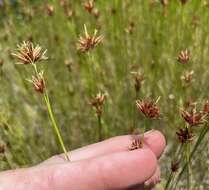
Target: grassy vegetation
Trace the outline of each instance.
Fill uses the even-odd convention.
[[[42,1],[23,1],[19,0],[18,3],[11,4],[5,1],[4,6],[0,6],[0,58],[4,64],[0,68],[0,144],[6,144],[6,152],[0,155],[0,170],[33,165],[61,151],[58,141],[54,135],[48,115],[44,100],[40,94],[35,93],[31,85],[26,79],[31,77],[32,67],[25,65],[14,65],[16,61],[9,55],[20,42],[30,40],[41,45],[47,51],[48,61],[38,63],[39,68],[44,70],[48,91],[55,117],[61,131],[66,147],[73,149],[91,143],[97,142],[99,138],[104,138],[131,133],[136,126],[142,132],[144,122],[135,105],[135,99],[150,99],[155,101],[158,97],[162,97],[157,104],[160,108],[161,119],[156,121],[148,121],[147,127],[160,130],[166,135],[168,145],[165,154],[161,160],[162,172],[162,182],[157,189],[164,189],[170,170],[170,164],[180,144],[176,135],[177,128],[185,126],[185,122],[182,118],[179,111],[189,99],[196,102],[199,110],[208,98],[209,100],[209,59],[208,55],[209,49],[209,35],[208,31],[209,7],[207,0],[189,0],[183,5],[180,0],[169,1],[167,5],[163,5],[162,1],[154,0],[132,0],[95,1],[94,6],[98,9],[100,14],[97,18],[86,10],[83,5],[85,1],[73,0],[65,6],[62,1],[55,0],[49,1],[48,5]],[[207,189],[209,185],[209,135],[205,132],[205,136],[191,158],[189,175],[191,183],[189,189]],[[80,36],[84,36],[84,24],[86,25],[89,33],[93,34],[94,30],[98,28],[98,34],[104,37],[103,42],[88,53],[81,53],[77,51],[76,44]],[[106,93],[106,98],[103,114],[101,119],[102,129],[100,137],[98,133],[98,121],[94,111],[88,102],[99,92]],[[141,87],[140,92],[136,94],[134,86],[135,81],[132,72],[141,72],[145,79]],[[191,57],[188,63],[184,64],[177,62],[179,52],[186,49],[191,52]],[[195,129],[195,136],[190,144],[191,151],[197,141],[198,137],[203,137],[201,131],[208,123]],[[187,178],[185,171],[176,189],[188,189]],[[192,81],[186,82],[182,77],[186,72],[193,70]],[[184,161],[181,166],[187,163]]]

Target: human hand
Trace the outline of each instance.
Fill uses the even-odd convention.
[[[132,189],[143,190],[145,185],[149,189],[153,187],[160,179],[160,170],[157,161],[165,147],[165,138],[159,131],[153,130],[145,133],[144,144],[143,148],[131,151],[128,150],[132,142],[132,136],[130,135],[116,137],[94,144],[72,151],[71,151],[70,156],[71,162],[65,161],[64,156],[60,155],[55,156],[34,167],[22,169],[7,171],[0,173],[0,190],[103,190]]]

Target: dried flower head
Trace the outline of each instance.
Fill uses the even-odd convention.
[[[137,138],[133,139],[133,140],[129,148],[130,151],[135,150],[141,148],[142,148],[143,144],[141,140],[142,139]]]
[[[54,6],[49,4],[47,4],[46,7],[46,11],[49,16],[53,16],[55,11]]]
[[[177,131],[176,134],[179,140],[182,144],[188,142],[188,141],[192,141],[194,136],[191,131],[187,130],[189,129],[187,128],[183,129],[179,129],[178,133]]]
[[[191,110],[187,111],[183,109],[179,110],[181,111],[181,115],[186,122],[192,127],[193,126],[197,126],[204,123],[205,121],[205,114],[203,112],[199,111],[198,112],[195,105]]]
[[[205,114],[205,115],[209,116],[209,101],[206,101],[203,107],[203,111]]]
[[[32,79],[31,80],[27,80],[33,84],[34,88],[35,91],[40,93],[43,94],[44,92],[45,86],[43,74],[43,71],[39,73],[38,72],[37,76],[32,76]]]
[[[99,18],[100,14],[99,10],[96,8],[94,8],[92,12],[92,14],[95,18]]]
[[[71,70],[72,72],[73,60],[70,59],[66,59],[64,62],[64,63],[70,72]]]
[[[129,33],[127,34],[132,34],[134,30],[135,24],[132,20],[128,25],[126,29],[125,28],[125,32]]]
[[[185,81],[186,83],[190,83],[192,81],[194,73],[193,69],[192,71],[189,71],[185,72],[185,74],[181,76],[181,80]]]
[[[158,118],[160,114],[160,109],[156,106],[158,105],[156,105],[159,99],[158,97],[158,100],[155,102],[151,101],[139,100],[136,101],[136,105],[139,110],[148,118],[152,119],[156,119]]]
[[[47,51],[48,50],[44,50],[38,45],[34,46],[32,42],[23,42],[22,44],[18,45],[18,48],[16,53],[12,53],[11,55],[19,60],[19,63],[17,64],[32,64],[38,62],[42,60],[46,60],[48,58],[45,55]]]
[[[141,88],[142,82],[144,81],[144,77],[141,73],[137,72],[131,72],[132,76],[133,75],[135,82],[135,88],[136,92],[140,92],[139,91]]]
[[[179,161],[173,162],[175,161],[171,162],[171,171],[174,173],[178,171],[179,167]]]
[[[183,50],[179,53],[178,57],[178,61],[183,64],[184,64],[188,63],[189,59],[190,61],[191,55],[190,51],[186,49],[186,50],[183,51]]]
[[[0,66],[1,68],[4,64],[4,60],[2,59],[0,59]]]
[[[87,30],[86,25],[84,25],[85,35],[84,37],[80,37],[80,38],[77,44],[77,50],[83,53],[87,52],[92,49],[96,46],[102,42],[103,38],[103,36],[99,35],[101,36],[97,36],[97,30],[95,30],[93,36],[91,36],[89,35]]]
[[[101,93],[98,93],[95,98],[94,98],[91,100],[90,100],[89,104],[96,109],[96,112],[97,116],[101,116],[102,114],[102,110],[106,97],[106,95]]]
[[[0,144],[0,154],[4,154],[6,150],[6,145],[4,144]]]
[[[84,8],[90,13],[91,13],[94,7],[94,1],[92,0],[88,0],[88,1],[84,3]]]

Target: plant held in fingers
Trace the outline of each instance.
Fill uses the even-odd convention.
[[[39,71],[37,66],[36,63],[42,60],[46,60],[47,58],[45,54],[46,54],[47,50],[43,50],[39,45],[34,46],[33,43],[29,42],[23,42],[22,44],[18,45],[18,47],[17,52],[11,54],[16,58],[17,58],[19,62],[19,64],[32,65],[34,69],[34,75],[32,75],[32,79],[28,80],[28,81],[32,83],[35,91],[43,95],[44,100],[46,104],[47,108],[50,118],[51,122],[60,144],[64,153],[66,160],[70,160],[66,149],[60,132],[56,121],[53,113],[51,105],[46,87],[46,83],[44,78],[43,71]]]
[[[158,119],[160,115],[160,110],[158,106],[157,105],[158,100],[159,102],[160,96],[155,102],[146,100],[138,100],[136,101],[136,105],[139,111],[145,116],[145,120],[148,119],[152,119],[150,120],[157,119]],[[146,123],[145,121],[144,127],[140,144],[140,147],[144,146],[143,145],[144,138],[144,134],[146,130]]]

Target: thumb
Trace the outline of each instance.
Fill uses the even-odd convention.
[[[65,190],[69,190],[69,188],[72,190],[105,190],[124,189],[133,186],[137,184],[142,184],[152,176],[156,170],[157,166],[157,161],[156,157],[152,151],[145,148],[127,152],[121,152],[108,155],[92,159],[90,159],[72,163],[67,163],[58,165],[54,168],[53,175],[53,182],[54,190],[58,190],[60,189]]]

